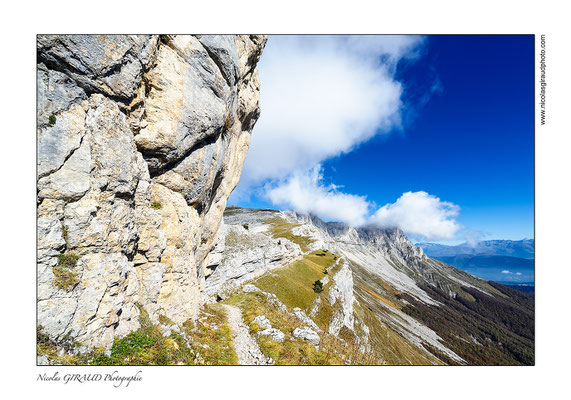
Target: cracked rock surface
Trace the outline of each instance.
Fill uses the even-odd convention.
[[[90,347],[110,347],[114,339],[138,328],[139,305],[147,310],[154,324],[162,314],[178,324],[196,317],[204,284],[205,259],[213,245],[228,197],[237,184],[249,144],[251,131],[259,115],[259,80],[256,66],[266,41],[265,36],[247,35],[39,35],[37,42],[38,113],[37,117],[38,323],[49,336],[56,340],[66,335]],[[56,286],[54,271],[60,254],[76,254],[78,261],[65,271],[77,277],[78,282],[66,287]]]

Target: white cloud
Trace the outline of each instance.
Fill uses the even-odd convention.
[[[394,127],[400,125],[402,85],[394,78],[395,65],[400,58],[414,56],[423,38],[418,36],[271,36],[259,64],[261,85],[260,100],[262,113],[253,131],[250,149],[245,163],[240,186],[243,188],[260,183],[267,179],[281,179],[296,171],[307,171],[328,158],[349,152],[356,146],[379,133],[385,133]]]
[[[507,270],[502,270],[501,273],[504,274],[514,274],[518,276],[520,276],[523,274],[520,272],[515,272],[515,273],[511,271]]]
[[[231,202],[246,198],[253,193],[270,200],[274,205],[316,215],[327,220],[342,221],[354,226],[372,223],[384,226],[398,226],[409,235],[431,239],[445,239],[453,237],[461,227],[454,218],[458,213],[458,207],[423,192],[406,193],[393,204],[388,204],[369,216],[375,206],[364,197],[342,192],[334,183],[324,185],[320,164],[327,159],[349,152],[375,135],[385,134],[400,127],[404,109],[401,97],[404,88],[395,78],[396,64],[402,59],[419,57],[424,39],[418,36],[271,36],[259,64],[261,87],[260,95],[261,116],[254,129],[239,186],[232,195]],[[418,104],[423,105],[431,94],[442,89],[437,80]]]
[[[485,233],[481,231],[477,230],[470,230],[466,233],[465,237],[466,243],[470,246],[474,248],[477,246],[485,235]]]
[[[339,192],[335,185],[323,186],[321,170],[318,166],[307,172],[296,172],[283,181],[266,190],[266,195],[274,204],[294,209],[300,212],[316,214],[323,218],[341,221],[356,226],[361,225],[366,222],[370,206],[364,197]]]
[[[415,58],[419,56],[421,47],[419,45],[424,42],[424,38],[420,36],[384,35],[352,35],[337,37],[345,41],[352,51],[356,52],[365,57],[376,57],[379,55],[385,56],[384,62],[393,66],[402,58]]]
[[[370,222],[382,227],[398,227],[411,236],[431,240],[449,239],[453,238],[462,227],[455,219],[459,212],[459,207],[453,203],[442,201],[438,198],[423,191],[417,192],[406,192],[394,203],[383,206],[371,217]]]

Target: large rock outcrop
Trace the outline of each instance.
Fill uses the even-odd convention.
[[[259,81],[256,66],[266,41],[264,36],[231,35],[197,36],[110,35],[38,36],[38,69],[37,162],[38,184],[38,324],[53,338],[70,337],[89,346],[109,347],[115,338],[138,328],[140,307],[146,310],[154,322],[162,314],[178,324],[196,317],[204,284],[206,258],[213,244],[228,197],[237,184],[249,144],[251,131],[259,115]]]

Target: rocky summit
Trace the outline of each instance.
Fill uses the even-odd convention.
[[[245,35],[39,35],[37,41],[37,222],[38,234],[37,275],[38,279],[37,318],[43,335],[56,342],[66,338],[90,347],[110,348],[114,340],[138,329],[142,309],[155,324],[161,316],[179,324],[197,317],[204,284],[206,258],[214,242],[228,197],[237,184],[249,144],[251,131],[260,113],[258,72],[256,66],[266,42],[265,36]]]

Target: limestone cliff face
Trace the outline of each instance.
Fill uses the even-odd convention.
[[[161,314],[178,323],[194,318],[199,308],[207,254],[213,245],[228,196],[237,184],[249,144],[251,131],[259,115],[259,82],[256,66],[266,41],[264,36],[238,36],[66,35],[38,37],[38,113],[37,117],[38,231],[38,322],[50,336],[57,339],[67,335],[89,346],[109,347],[115,338],[138,328],[139,305],[145,308],[154,322]]]

